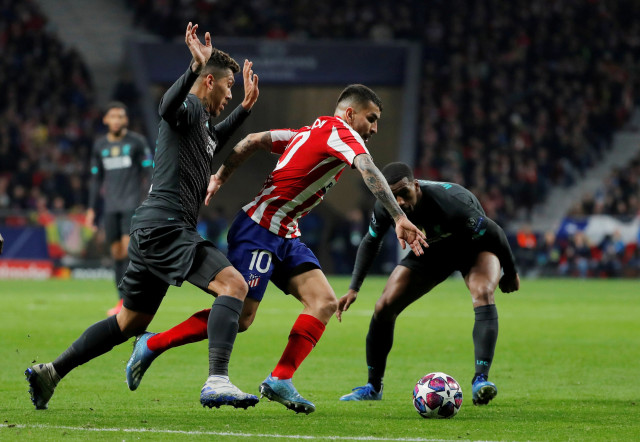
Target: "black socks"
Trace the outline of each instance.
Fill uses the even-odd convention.
[[[395,320],[389,321],[382,321],[376,320],[374,315],[371,320],[369,330],[366,339],[366,357],[368,369],[368,381],[374,388],[379,393],[382,387],[382,381],[386,367],[387,358],[393,344]]]
[[[243,305],[243,301],[233,297],[220,295],[216,299],[213,304],[208,321],[209,351],[209,376],[214,375],[228,376],[228,364],[238,330],[238,321]]]
[[[76,367],[83,364],[96,357],[108,352],[115,346],[128,340],[122,333],[117,322],[116,315],[100,321],[87,328],[83,334],[66,350],[52,363],[60,379]]]
[[[488,376],[494,354],[498,333],[498,316],[495,304],[475,307],[475,321],[473,331],[473,337],[475,357],[475,370],[476,374],[484,374]]]

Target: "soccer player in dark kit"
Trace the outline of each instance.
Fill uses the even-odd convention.
[[[238,328],[238,320],[248,288],[242,276],[219,250],[199,236],[196,230],[198,212],[205,198],[212,171],[212,156],[245,119],[259,96],[258,79],[251,69],[252,63],[245,60],[243,71],[245,99],[223,122],[213,126],[210,118],[217,117],[231,98],[231,88],[234,83],[234,73],[239,71],[239,66],[229,55],[212,47],[210,35],[206,32],[203,45],[196,35],[197,26],[189,22],[184,39],[193,57],[188,69],[165,93],[159,106],[160,120],[151,190],[147,198],[133,216],[129,249],[130,263],[120,284],[125,302],[119,313],[91,326],[66,350],[51,363],[36,364],[24,372],[30,385],[31,399],[37,409],[46,409],[57,383],[74,368],[109,351],[115,346],[144,331],[153,318],[169,286],[179,286],[186,280],[216,297],[208,319],[209,353],[209,376],[201,391],[200,400],[203,406],[216,407],[223,405],[246,408],[259,402],[257,396],[242,392],[229,381],[228,364]]]
[[[410,254],[399,263],[390,276],[375,308],[366,340],[366,360],[368,368],[368,384],[354,388],[351,393],[341,397],[341,401],[380,400],[382,396],[382,383],[388,355],[392,347],[395,321],[405,308],[430,291],[457,270],[461,272],[472,297],[475,314],[473,337],[475,352],[475,375],[472,380],[473,403],[477,405],[486,404],[496,396],[497,388],[488,378],[498,334],[498,316],[493,295],[497,286],[505,293],[518,291],[520,283],[513,255],[503,230],[493,221],[487,217],[478,200],[471,192],[457,184],[414,179],[411,169],[405,163],[390,163],[382,171],[398,202],[411,221],[425,230],[430,246],[421,257]],[[340,321],[343,314],[356,299],[362,284],[381,246],[384,234],[393,224],[393,220],[382,206],[376,202],[368,231],[359,246],[349,290],[339,301],[337,316]],[[504,272],[501,278],[501,266]]]
[[[110,102],[107,107],[103,120],[108,129],[108,133],[97,139],[94,144],[91,159],[91,178],[89,197],[89,206],[84,223],[90,228],[94,227],[101,185],[104,185],[104,224],[106,239],[114,264],[116,288],[122,278],[129,262],[127,252],[131,219],[135,210],[141,202],[148,188],[152,162],[150,149],[144,136],[127,129],[128,121],[126,105],[119,102]],[[122,292],[118,288],[119,300],[116,306],[106,312],[110,316],[118,313],[123,305]]]

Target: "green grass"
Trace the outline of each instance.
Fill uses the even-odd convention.
[[[0,282],[0,440],[177,440],[273,440],[275,435],[340,440],[408,440],[640,440],[640,295],[637,281],[524,280],[520,293],[496,295],[500,318],[500,333],[491,378],[499,387],[499,396],[487,407],[472,406],[470,380],[473,373],[473,350],[471,336],[473,313],[469,296],[461,280],[449,280],[408,308],[399,318],[385,382],[384,398],[381,402],[341,403],[336,399],[366,381],[364,342],[372,309],[385,281],[381,278],[369,278],[357,303],[344,315],[342,324],[332,319],[322,340],[294,376],[299,392],[316,404],[318,411],[308,416],[295,414],[279,404],[263,401],[249,410],[203,409],[199,404],[199,391],[207,375],[207,344],[203,342],[172,350],[155,361],[137,392],[129,392],[124,381],[124,368],[132,347],[129,342],[75,370],[60,383],[47,411],[35,411],[29,400],[23,371],[34,362],[51,361],[91,324],[102,318],[114,299],[114,289],[109,281]],[[252,393],[276,363],[284,347],[291,326],[302,308],[298,302],[270,287],[251,330],[238,336],[230,368],[234,384]],[[411,404],[411,392],[416,379],[431,371],[443,371],[455,377],[463,387],[464,401],[460,413],[452,420],[426,420],[419,417]],[[189,285],[179,289],[172,288],[149,329],[162,331],[210,304],[210,298]],[[347,278],[330,279],[339,297],[348,286]]]

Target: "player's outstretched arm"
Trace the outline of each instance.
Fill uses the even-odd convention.
[[[272,146],[272,140],[270,131],[249,134],[234,147],[216,173],[211,176],[207,190],[207,194],[205,198],[205,205],[209,205],[212,198],[219,189],[228,179],[239,166],[258,150],[263,150],[270,151]]]
[[[259,80],[258,75],[253,73],[252,67],[253,63],[245,58],[243,69],[243,75],[245,95],[244,99],[242,103],[242,107],[247,111],[251,110],[253,106],[257,100],[259,95],[258,80]]]
[[[426,240],[426,235],[411,222],[408,219],[398,204],[384,177],[380,171],[375,165],[370,155],[366,154],[361,154],[355,157],[354,163],[362,175],[364,181],[368,188],[393,218],[396,224],[396,235],[402,248],[405,250],[407,243],[416,255],[422,255],[424,252],[422,247],[428,247]]]
[[[204,36],[205,44],[201,43],[196,33],[199,24],[192,25],[189,21],[185,34],[185,41],[193,57],[193,62],[191,66],[192,71],[199,74],[205,66],[212,54],[213,46],[212,48],[210,32],[206,32]]]

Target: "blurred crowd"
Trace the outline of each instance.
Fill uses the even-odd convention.
[[[133,10],[135,24],[168,39],[182,36],[185,22],[194,20],[217,36],[302,40],[322,38],[384,40],[407,39],[421,43],[423,50],[421,96],[416,173],[417,177],[461,183],[477,194],[489,216],[505,227],[512,220],[525,221],[553,186],[570,186],[611,147],[613,132],[625,125],[635,105],[640,54],[640,3],[632,0],[607,1],[481,0],[476,2],[403,0],[373,2],[361,0],[323,1],[253,0],[245,2],[226,0],[138,0],[122,2]],[[95,137],[104,131],[88,71],[77,51],[58,41],[34,0],[0,0],[0,210],[79,211],[85,209],[89,151]],[[588,195],[571,209],[571,215],[608,214],[633,216],[638,213],[640,158],[629,166],[612,172],[598,192]],[[130,78],[124,75],[113,97],[134,104],[138,94]],[[562,247],[569,274],[582,267],[570,263],[580,247]],[[335,250],[355,241],[352,233],[336,234]],[[536,250],[546,243],[546,234],[536,239]],[[352,219],[345,224],[359,224]]]
[[[585,277],[640,277],[640,255],[639,238],[634,242],[627,242],[622,239],[618,230],[606,235],[598,242],[592,242],[584,232],[579,230],[568,235],[558,236],[555,231],[549,231],[539,234],[532,231],[529,225],[524,225],[516,234],[513,242],[515,255],[521,274],[533,276]]]
[[[33,0],[1,0],[0,5],[0,114],[0,209],[61,210],[85,206],[86,192],[83,185],[88,163],[88,153],[95,134],[95,125],[99,113],[93,104],[94,100],[90,75],[79,54],[72,48],[65,47],[47,28],[47,21]]]
[[[632,0],[608,1],[485,0],[473,2],[462,0],[433,1],[407,0],[376,2],[353,0],[314,2],[310,0],[255,0],[250,2],[186,0],[137,0],[132,3],[136,23],[166,38],[181,35],[181,24],[196,17],[204,29],[212,29],[215,35],[285,39],[346,38],[379,40],[408,39],[421,42],[423,49],[422,103],[420,113],[419,155],[416,161],[417,176],[461,183],[478,195],[489,216],[505,226],[510,220],[528,220],[535,205],[543,200],[552,186],[570,186],[611,147],[613,132],[624,125],[635,105],[640,55],[640,25],[634,18],[640,11],[640,3]]]
[[[572,207],[568,214],[570,216],[577,217],[595,215],[607,214],[625,218],[637,216],[640,212],[640,153],[627,165],[615,168],[609,172],[602,184],[595,192],[585,194],[582,199]]]

